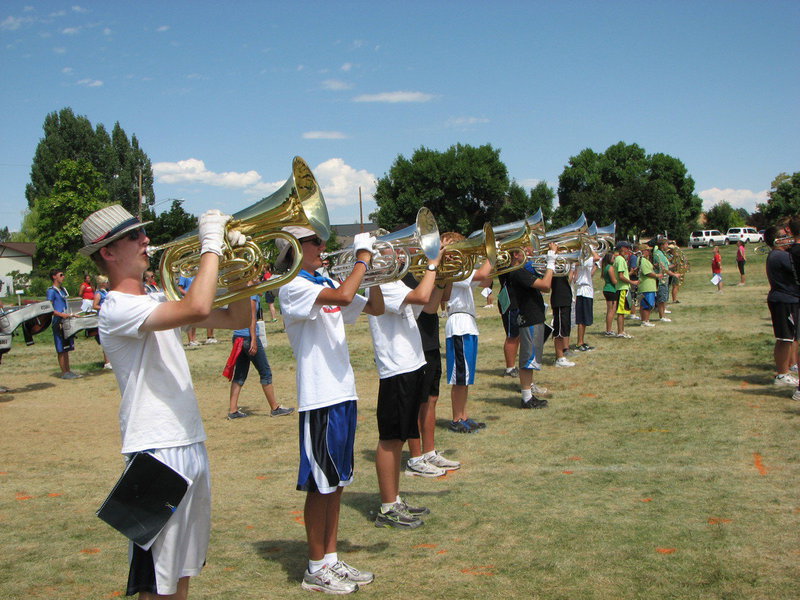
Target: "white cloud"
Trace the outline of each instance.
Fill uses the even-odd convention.
[[[73,68],[71,67],[65,67],[60,71],[64,74],[70,74],[73,72]]]
[[[216,173],[207,169],[205,163],[199,159],[191,158],[176,162],[161,162],[153,164],[153,171],[158,184],[203,184],[219,187],[243,189],[246,195],[260,197],[269,195],[282,186],[286,181],[264,182],[257,171]],[[362,198],[366,199],[371,198],[375,191],[376,176],[365,170],[358,170],[347,164],[340,158],[332,158],[311,169],[322,189],[326,204],[333,206],[357,205],[359,186],[362,191]]]
[[[730,189],[732,188],[720,189],[715,187],[698,193],[703,201],[703,210],[706,211],[723,201],[727,201],[733,208],[744,208],[749,212],[755,212],[757,203],[766,203],[769,190],[765,190],[756,192],[748,189]]]
[[[72,11],[78,13],[85,13],[89,12],[88,9],[76,5],[71,7]]]
[[[372,102],[395,103],[418,103],[427,102],[434,99],[434,95],[421,92],[400,91],[394,92],[387,92],[375,94],[366,94],[357,96],[352,100],[355,102]]]
[[[352,63],[347,62],[349,63],[345,63],[341,66],[341,70],[345,72],[350,72],[353,66]]]
[[[111,35],[112,31],[110,28],[107,27],[103,29],[103,35],[107,36]]]
[[[204,161],[193,158],[176,162],[161,162],[153,164],[153,172],[159,183],[177,184],[186,183],[200,183],[219,187],[234,188],[244,188],[252,186],[260,182],[261,177],[257,172],[252,170],[244,173],[232,172],[217,173],[206,168]]]
[[[339,91],[351,89],[353,87],[352,84],[339,80],[333,79],[329,79],[322,82],[323,89],[334,91]]]
[[[347,139],[347,135],[341,132],[337,131],[309,131],[302,134],[303,139]]]
[[[523,179],[516,182],[523,187],[533,189],[543,180],[539,179],[528,178],[530,179]]]
[[[79,85],[83,85],[89,87],[99,87],[103,86],[103,81],[99,80],[95,80],[88,78],[83,78],[76,83]]]
[[[448,119],[446,123],[446,127],[461,128],[466,128],[475,125],[489,123],[489,119],[485,118],[473,117],[453,117]]]
[[[25,21],[24,19],[11,16],[9,16],[0,23],[0,30],[11,31],[15,30],[20,28]]]
[[[70,28],[66,28],[62,29],[61,33],[65,35],[74,35],[79,33],[81,28],[77,27],[68,27]]]
[[[171,26],[163,25],[156,29],[156,32],[165,32],[169,30]]]
[[[65,54],[66,52],[66,48],[62,47],[54,47],[53,50],[56,54]]]

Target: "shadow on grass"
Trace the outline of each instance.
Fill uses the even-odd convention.
[[[30,383],[23,387],[15,388],[9,388],[8,392],[0,395],[0,403],[9,402],[15,399],[15,394],[20,394],[45,390],[49,388],[55,387],[56,384],[45,382]]]
[[[372,525],[375,519],[376,513],[380,507],[380,497],[377,489],[373,492],[365,492],[345,491],[342,495],[342,503],[352,509],[360,513],[366,522]],[[414,506],[419,504],[424,505],[424,502],[418,502],[418,498],[429,497],[434,497],[441,498],[447,496],[452,492],[448,489],[444,489],[436,491],[421,491],[417,490],[409,494],[408,499],[403,491],[403,479],[414,479],[401,477],[401,493],[403,500]]]
[[[289,579],[298,582],[302,581],[303,574],[308,566],[307,559],[308,546],[305,540],[288,539],[261,540],[252,544],[256,553],[262,560],[279,563],[286,573]],[[371,554],[385,551],[389,546],[389,542],[382,542],[366,545],[351,544],[347,539],[338,539],[337,544],[337,552],[341,555],[346,555],[349,563],[359,563],[358,559],[351,559],[350,555],[360,553]]]

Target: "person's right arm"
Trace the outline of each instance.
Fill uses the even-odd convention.
[[[375,240],[367,233],[361,233],[354,237],[353,244],[356,254],[356,262],[350,274],[337,289],[325,286],[317,296],[316,305],[348,306],[353,300],[367,271],[367,265],[371,265],[372,257],[372,246]]]

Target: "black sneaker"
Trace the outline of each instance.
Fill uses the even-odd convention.
[[[230,420],[247,417],[249,415],[238,409],[237,410],[237,411],[230,413],[229,412],[226,419]]]
[[[451,421],[448,425],[448,430],[458,433],[470,433],[473,431],[461,420],[457,421]]]
[[[466,426],[468,426],[472,431],[486,428],[486,422],[478,422],[470,418],[468,418],[463,421]]]
[[[590,346],[586,343],[583,344],[577,347],[577,350],[583,352],[591,351],[595,349],[595,347]]]
[[[533,395],[532,398],[526,402],[527,401],[521,401],[521,405],[520,408],[525,409],[540,409],[548,407],[548,401],[545,399],[540,399]]]
[[[425,523],[418,517],[412,515],[396,502],[393,507],[385,513],[379,512],[375,520],[375,527],[407,529],[413,529],[423,525]]]
[[[413,516],[418,517],[430,514],[429,508],[425,507],[414,507],[407,504],[405,500],[401,499],[398,505],[403,509]]]

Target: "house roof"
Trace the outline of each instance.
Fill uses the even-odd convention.
[[[33,257],[36,251],[36,244],[28,242],[0,242],[0,256],[4,256],[10,254],[9,250],[13,253],[19,253]]]

